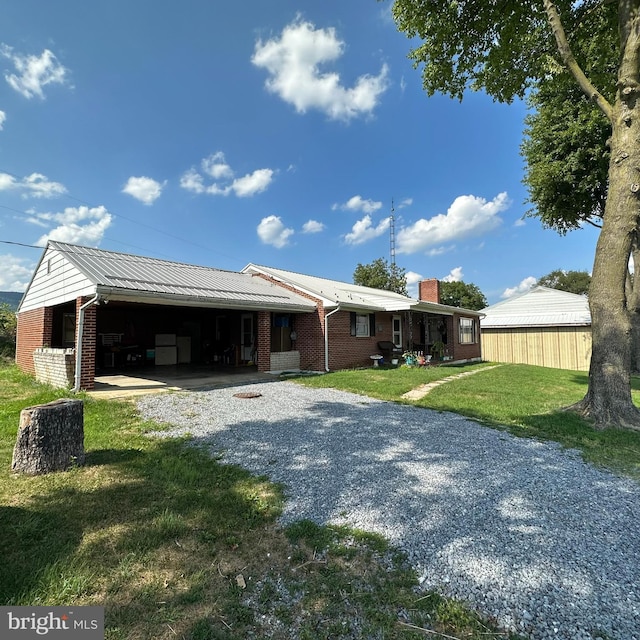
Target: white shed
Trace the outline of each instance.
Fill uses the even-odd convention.
[[[481,321],[483,359],[491,361],[528,364],[556,368],[585,371],[589,369],[591,350],[591,318],[587,297],[541,286],[537,286],[527,292],[483,309],[485,316]]]

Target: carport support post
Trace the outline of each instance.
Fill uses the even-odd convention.
[[[258,371],[269,371],[271,364],[271,312],[267,311],[258,311],[257,316],[257,365]]]
[[[75,383],[74,391],[79,391],[80,389],[89,390],[94,388],[96,348],[96,302],[98,298],[97,294],[91,298],[80,297],[76,299],[76,360]]]

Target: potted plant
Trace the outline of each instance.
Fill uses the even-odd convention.
[[[434,358],[441,360],[445,351],[446,345],[440,340],[433,343],[431,347],[431,352]]]
[[[403,359],[405,360],[405,364],[408,366],[415,366],[417,363],[417,354],[413,351],[407,351],[402,354]]]

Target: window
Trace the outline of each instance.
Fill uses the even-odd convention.
[[[353,312],[350,315],[350,332],[352,336],[361,337],[368,337],[375,336],[375,314],[360,314]]]
[[[472,344],[477,342],[476,329],[476,323],[474,319],[470,318],[459,318],[459,344]]]
[[[401,348],[403,343],[402,336],[402,321],[401,316],[395,314],[392,318],[392,341],[396,347]]]

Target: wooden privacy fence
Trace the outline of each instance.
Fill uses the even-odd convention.
[[[482,328],[482,356],[484,360],[507,363],[518,363],[581,371],[588,371],[591,354],[591,328],[587,326],[569,326],[565,327],[524,327]]]

